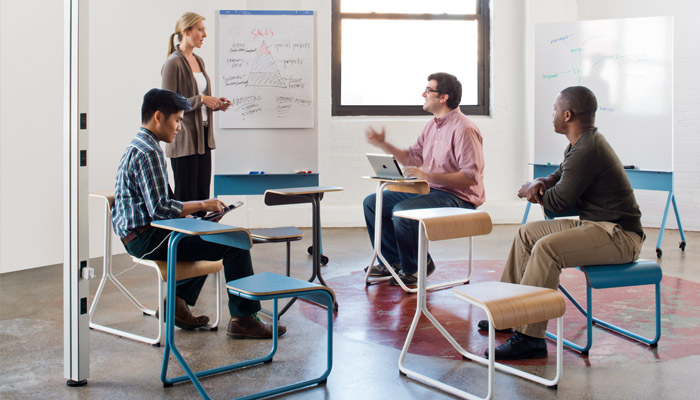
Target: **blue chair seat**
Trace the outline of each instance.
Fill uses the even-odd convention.
[[[584,354],[587,354],[592,345],[592,324],[596,324],[644,343],[648,344],[652,347],[656,347],[660,337],[660,284],[663,275],[660,265],[654,261],[644,260],[639,260],[633,263],[605,265],[584,266],[577,268],[585,274],[587,283],[587,305],[585,310],[577,301],[561,284],[559,288],[573,304],[587,319],[587,341],[584,347],[565,339],[563,344]],[[592,289],[603,289],[634,286],[655,285],[655,308],[656,314],[655,323],[656,333],[653,339],[646,338],[630,331],[593,317],[592,302]],[[556,341],[557,336],[547,331],[546,336]]]
[[[593,288],[598,289],[655,284],[662,280],[662,271],[660,267],[656,262],[645,260],[638,260],[640,261],[625,264],[588,266],[580,268],[586,276],[588,284]]]
[[[332,369],[332,344],[333,322],[333,311],[335,300],[335,296],[332,289],[321,285],[269,272],[265,272],[228,282],[226,286],[230,294],[252,300],[273,300],[273,332],[277,332],[279,315],[278,314],[278,299],[294,297],[306,299],[327,306],[327,364],[326,369],[319,377],[307,380],[245,396],[240,398],[248,400],[262,398],[284,393],[315,384],[324,384]],[[267,355],[225,367],[225,371],[247,367],[251,365],[270,362],[276,352],[278,344],[278,335],[273,335],[272,349]]]

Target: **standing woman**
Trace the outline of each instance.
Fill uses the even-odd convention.
[[[189,12],[182,15],[176,22],[175,33],[171,34],[168,49],[168,57],[162,67],[162,88],[173,91],[187,98],[192,106],[192,110],[185,113],[179,130],[174,141],[166,145],[166,156],[170,158],[174,175],[175,189],[175,198],[181,201],[201,200],[210,198],[210,189],[212,169],[211,164],[211,150],[215,148],[213,125],[213,111],[226,111],[231,105],[230,101],[224,97],[218,98],[211,96],[211,83],[202,58],[193,53],[194,48],[201,48],[204,40],[207,36],[204,17],[195,13]],[[174,41],[176,35],[179,43],[176,45]]]

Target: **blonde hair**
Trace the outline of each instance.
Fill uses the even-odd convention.
[[[174,38],[177,34],[178,39],[178,43],[182,41],[182,36],[185,31],[191,28],[195,25],[200,21],[205,19],[204,17],[196,13],[192,12],[187,12],[180,17],[176,22],[175,31],[172,35],[171,33],[168,46],[168,56],[176,49],[174,41]]]

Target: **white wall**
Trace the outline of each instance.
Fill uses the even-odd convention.
[[[41,3],[41,12],[21,1],[1,0],[0,5],[0,235],[0,273],[62,262],[63,246],[62,236],[63,216],[63,146],[62,121],[63,77],[62,73],[63,57],[63,3],[59,1],[45,1]]]
[[[89,161],[91,191],[112,190],[118,159],[139,125],[141,96],[150,88],[160,86],[160,68],[166,52],[167,39],[181,13],[190,9],[203,15],[208,19],[210,36],[198,53],[204,57],[210,76],[214,74],[214,9],[304,9],[317,11],[319,172],[322,185],[344,186],[345,191],[326,195],[322,208],[324,226],[363,226],[361,202],[365,195],[374,191],[374,185],[358,178],[370,172],[363,153],[373,149],[362,138],[366,125],[385,125],[391,140],[404,146],[411,144],[429,117],[386,118],[330,117],[331,2],[327,0],[263,0],[147,1],[125,0],[117,2],[94,1],[90,3],[90,58]],[[698,10],[692,1],[672,1],[659,5],[652,1],[611,1],[500,0],[492,2],[491,87],[491,116],[473,117],[484,137],[487,200],[484,207],[496,222],[518,223],[525,205],[514,194],[531,172],[526,163],[532,159],[532,65],[529,48],[534,22],[549,22],[589,18],[610,18],[676,14],[676,184],[685,229],[700,230],[698,177],[700,140],[692,141],[694,129],[700,126],[697,113],[699,61],[691,46],[699,30],[690,20]],[[0,124],[0,273],[62,262],[62,81],[62,2],[52,1],[43,5],[45,12],[39,14],[19,1],[1,0],[0,14],[2,31],[0,51],[2,84]],[[264,207],[259,196],[245,196],[246,207],[234,213],[224,222],[252,227],[285,224],[310,226],[310,207]],[[91,257],[101,256],[102,209],[98,203],[90,203]],[[415,86],[421,88],[426,77],[416,77]],[[646,220],[652,207],[642,204]],[[114,242],[115,252],[123,252],[119,241]],[[649,225],[661,220],[651,215]],[[693,32],[684,37],[680,32]]]

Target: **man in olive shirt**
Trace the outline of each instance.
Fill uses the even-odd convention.
[[[570,143],[566,149],[563,161],[555,172],[548,176],[525,183],[517,195],[554,212],[563,213],[575,207],[580,214],[580,220],[566,219],[538,221],[521,226],[513,243],[500,281],[556,289],[562,269],[586,265],[615,264],[632,262],[638,258],[644,238],[641,223],[641,214],[630,183],[622,165],[612,148],[595,126],[596,97],[590,90],[580,85],[562,90],[557,97],[554,105],[553,122],[555,132],[565,135]],[[514,335],[505,343],[495,349],[496,359],[507,360],[547,357],[545,338],[547,321],[514,328]],[[479,328],[488,330],[488,321],[479,321]]]

